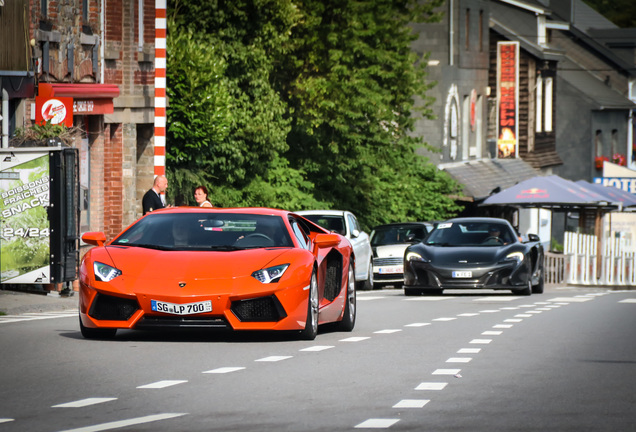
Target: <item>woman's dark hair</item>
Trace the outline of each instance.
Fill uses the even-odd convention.
[[[195,187],[195,193],[196,191],[196,190],[201,189],[206,196],[207,197],[208,195],[208,191],[206,187],[202,185]]]

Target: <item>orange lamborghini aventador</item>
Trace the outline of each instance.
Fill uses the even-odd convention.
[[[316,337],[319,324],[334,323],[341,331],[352,331],[356,320],[355,264],[351,245],[345,237],[325,230],[300,216],[287,211],[263,208],[203,208],[177,207],[154,211],[139,219],[111,241],[107,243],[103,233],[89,232],[81,236],[84,242],[95,246],[83,258],[80,269],[80,286],[79,317],[81,333],[85,338],[113,338],[119,329],[187,328],[249,330],[274,330],[297,331],[300,337],[311,340]]]

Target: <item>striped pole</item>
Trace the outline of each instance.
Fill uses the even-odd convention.
[[[166,55],[167,17],[166,10],[167,0],[155,0],[155,97],[154,144],[154,176],[165,175],[166,113]]]

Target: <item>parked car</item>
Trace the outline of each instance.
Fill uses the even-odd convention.
[[[82,236],[83,241],[96,246],[84,255],[80,268],[79,323],[82,335],[87,338],[113,338],[118,329],[186,328],[245,330],[297,331],[302,339],[315,339],[319,324],[334,323],[339,330],[352,331],[356,316],[356,296],[351,244],[345,237],[328,231],[290,212],[263,208],[222,209],[191,207],[178,207],[153,211],[142,217],[107,244],[104,233],[90,232]]]
[[[439,223],[423,242],[408,247],[405,252],[404,261],[404,291],[407,296],[426,293],[442,293],[444,289],[485,289],[508,290],[521,295],[544,292],[544,251],[538,235],[528,234],[529,240],[522,242],[516,231],[507,220],[495,218],[456,218]]]
[[[372,231],[370,235],[370,239],[373,255],[373,278],[374,288],[380,288],[386,285],[391,285],[397,288],[402,288],[404,277],[403,273],[404,255],[405,250],[409,245],[423,241],[426,236],[433,228],[433,224],[426,222],[408,222],[404,223],[393,223],[376,226]]]
[[[339,233],[347,238],[351,242],[355,259],[355,275],[358,289],[362,289],[369,290],[373,289],[373,276],[372,251],[368,234],[361,229],[356,217],[354,214],[348,211],[336,210],[307,210],[295,212],[304,217],[330,231]]]

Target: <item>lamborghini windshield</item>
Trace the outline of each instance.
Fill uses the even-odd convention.
[[[212,214],[198,213],[156,213],[144,217],[114,240],[113,245],[151,248],[165,250],[239,250],[251,248],[276,247],[294,247],[282,218],[278,216],[251,214],[229,213],[216,213]]]

